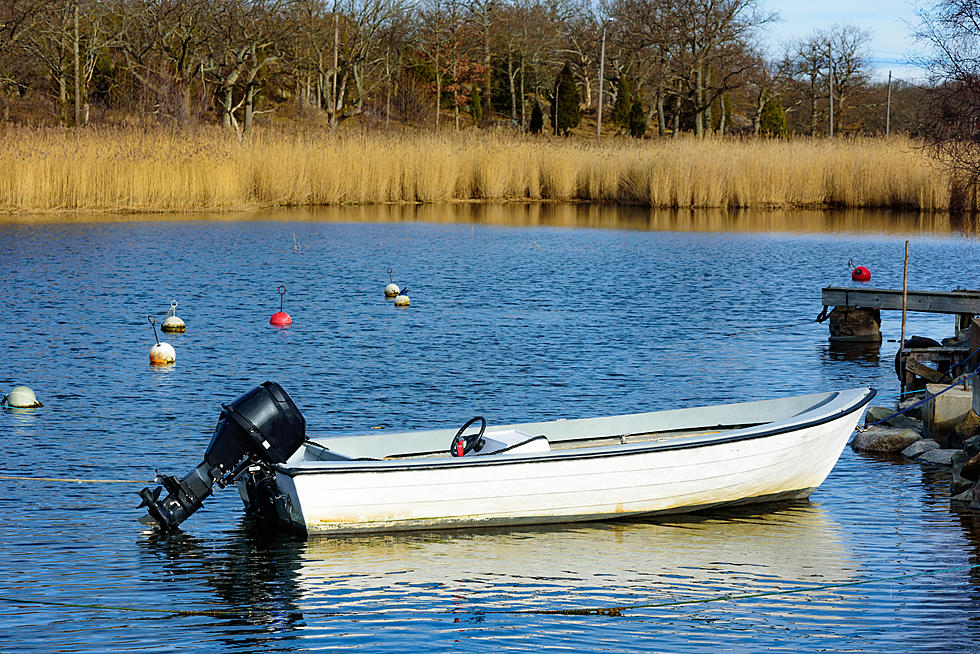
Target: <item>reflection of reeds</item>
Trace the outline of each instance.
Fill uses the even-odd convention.
[[[547,140],[480,134],[454,135],[340,136],[325,132],[300,134],[259,130],[243,143],[224,131],[204,129],[190,133],[159,130],[56,130],[8,128],[0,130],[0,212],[72,211],[165,211],[273,206],[474,200],[527,200],[586,201],[660,207],[866,207],[944,210],[949,207],[949,182],[914,142],[902,139],[760,141],[704,140],[606,141],[600,145],[564,139]]]

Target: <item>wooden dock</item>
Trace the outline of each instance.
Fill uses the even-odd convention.
[[[980,315],[980,290],[960,290],[948,292],[920,291],[908,290],[907,295],[907,311],[953,314],[964,316]],[[869,309],[892,310],[902,310],[903,291],[890,289],[827,287],[822,289],[822,302],[825,307],[836,306],[848,306]]]

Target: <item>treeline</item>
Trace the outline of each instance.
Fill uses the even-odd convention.
[[[422,127],[459,129],[470,124],[563,133],[597,119],[601,87],[605,133],[676,135],[683,132],[771,135],[885,132],[887,96],[891,90],[890,130],[917,133],[921,90],[898,82],[891,89],[870,79],[867,52],[870,33],[848,24],[801,37],[776,58],[767,55],[763,32],[777,16],[764,12],[760,0],[613,0],[597,5],[586,0],[424,0],[415,4],[402,0],[0,0],[0,110],[5,121],[26,124],[86,125],[150,120],[180,126],[216,122],[244,134],[258,120],[314,119],[338,126],[355,118],[378,127],[396,123]]]

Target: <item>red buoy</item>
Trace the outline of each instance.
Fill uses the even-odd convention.
[[[285,327],[292,324],[292,320],[289,314],[283,311],[283,297],[286,289],[281,284],[278,289],[280,296],[280,311],[274,314],[270,318],[270,324],[279,327]]]
[[[871,280],[871,273],[869,269],[863,266],[859,266],[854,268],[852,272],[852,280],[859,282],[867,282]]]

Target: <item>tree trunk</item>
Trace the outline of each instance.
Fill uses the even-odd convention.
[[[249,132],[253,124],[254,110],[254,101],[257,90],[257,86],[250,84],[245,93],[244,114],[242,126],[242,133],[244,134]]]
[[[514,79],[516,72],[513,65],[513,54],[508,50],[507,67],[509,85],[509,89],[511,101],[511,121],[517,121],[516,93]]]
[[[337,77],[339,73],[338,67],[339,57],[339,14],[334,13],[333,57],[333,68],[331,90],[329,121],[332,128],[336,127],[338,122],[337,117],[337,113],[340,108],[340,101],[337,95]]]
[[[709,135],[714,132],[713,117],[713,102],[706,102],[705,110],[705,132]],[[704,78],[705,78],[703,92],[710,88],[711,80],[711,75],[710,70],[705,72]]]
[[[435,123],[435,131],[439,130],[441,107],[441,85],[442,77],[438,70],[438,62],[436,65],[437,72],[436,73],[436,100]]]
[[[522,56],[522,59],[520,69],[520,74],[521,80],[520,84],[521,116],[521,123],[522,129],[526,129],[527,125],[526,109],[525,92],[526,94],[525,85],[525,64]]]
[[[483,49],[485,72],[483,103],[483,107],[481,119],[481,126],[487,126],[491,124],[492,120],[491,88],[492,86],[492,63],[490,41],[490,26],[491,24],[490,13],[492,6],[488,4],[486,8],[486,15],[484,19],[484,36]]]
[[[233,87],[230,84],[223,89],[223,94],[221,102],[222,106],[222,126],[229,129],[233,126],[233,117],[232,113],[233,101]]]
[[[766,101],[765,96],[761,88],[756,100],[756,104],[753,119],[753,133],[757,138],[760,134],[761,128],[761,115]]]
[[[656,98],[658,121],[658,133],[661,139],[665,136],[666,127],[665,116],[663,90],[662,87],[658,87]]]
[[[73,24],[74,28],[73,37],[73,63],[74,85],[74,125],[79,126],[82,122],[81,78],[80,65],[80,47],[79,24],[79,10],[77,1],[74,6],[74,15]]]
[[[63,124],[68,123],[68,114],[67,81],[64,75],[60,74],[58,77],[58,81],[59,93],[58,100],[60,117]]]
[[[672,138],[678,138],[680,131],[681,100],[679,92],[675,97],[675,109],[673,119],[673,125]]]
[[[698,138],[703,138],[704,134],[704,127],[703,120],[704,116],[703,97],[703,66],[699,61],[696,70],[696,84],[694,101],[695,105],[695,133]]]

